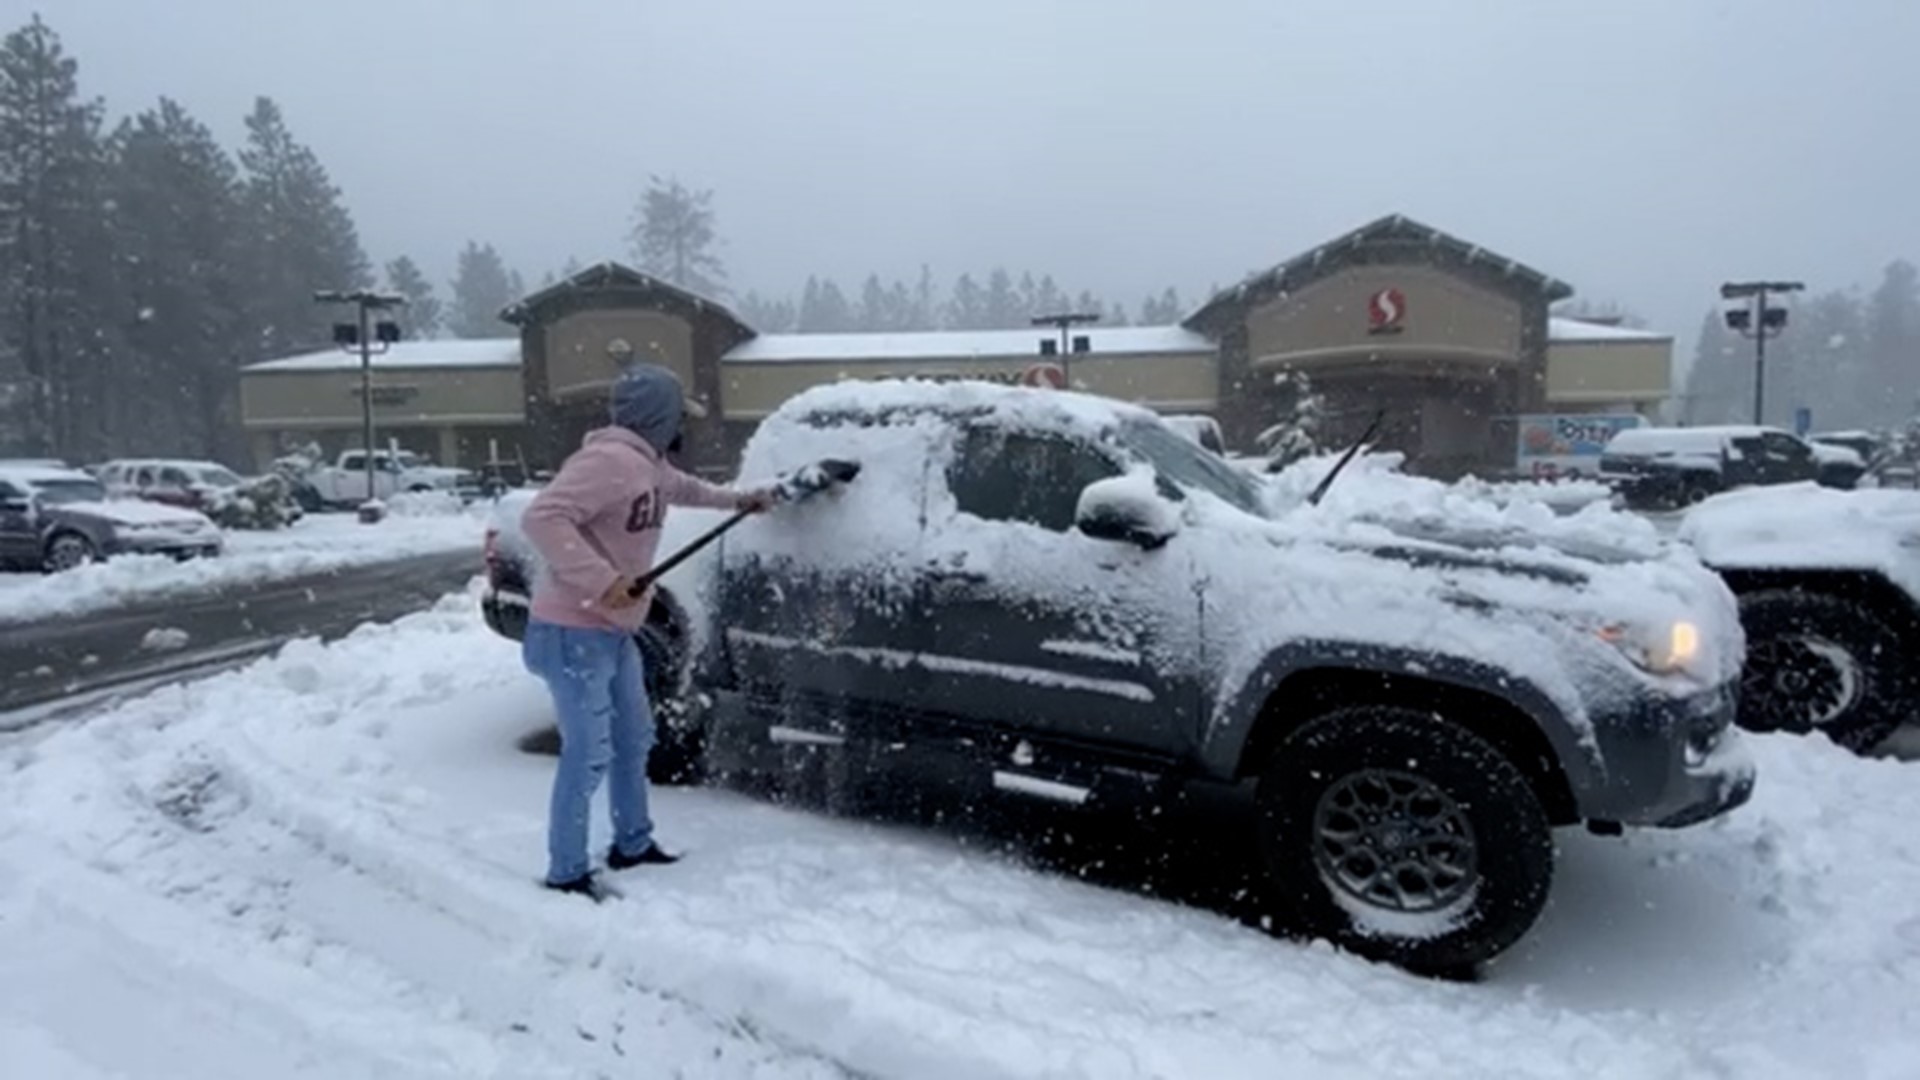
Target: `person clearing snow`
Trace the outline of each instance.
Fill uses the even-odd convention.
[[[525,667],[546,681],[554,703],[562,743],[549,810],[547,888],[600,898],[604,890],[591,871],[587,847],[592,796],[611,768],[609,796],[613,833],[606,864],[613,870],[677,861],[654,842],[645,768],[656,730],[634,635],[648,607],[650,587],[639,587],[651,567],[669,505],[681,505],[763,512],[776,498],[771,490],[738,491],[705,483],[674,468],[664,457],[677,440],[685,408],[679,380],[666,369],[648,364],[623,375],[611,390],[610,425],[591,431],[525,513],[522,527],[546,567],[535,583],[523,649]]]

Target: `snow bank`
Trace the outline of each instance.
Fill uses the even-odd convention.
[[[122,556],[56,575],[0,574],[0,624],[76,615],[229,586],[286,579],[424,554],[480,549],[485,509],[477,507],[455,514],[392,518],[371,526],[357,523],[351,514],[310,514],[282,531],[236,531],[227,535],[224,555],[182,563],[163,556]]]
[[[167,690],[28,745],[0,746],[9,812],[0,816],[0,1058],[65,1075],[573,1076],[578,1075],[1024,1077],[1233,1077],[1896,1078],[1920,1073],[1920,920],[1911,899],[1920,893],[1920,791],[1910,766],[1858,759],[1819,740],[1754,739],[1765,777],[1751,805],[1707,828],[1606,840],[1563,832],[1556,900],[1538,929],[1478,986],[1430,983],[1317,946],[1276,941],[1219,915],[1030,870],[939,834],[823,818],[712,791],[656,791],[663,839],[690,852],[677,868],[624,874],[626,898],[598,907],[538,890],[550,761],[515,754],[511,739],[547,721],[546,698],[507,644],[483,630],[468,597],[325,647],[301,642],[246,670]]]

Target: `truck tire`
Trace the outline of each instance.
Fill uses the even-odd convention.
[[[1483,739],[1431,713],[1396,707],[1363,705],[1318,717],[1284,739],[1266,764],[1256,787],[1258,837],[1284,928],[1326,940],[1367,958],[1392,962],[1416,973],[1454,975],[1492,959],[1526,934],[1542,911],[1551,885],[1554,850],[1548,818],[1534,789],[1516,766]]]
[[[664,604],[656,602],[634,640],[641,654],[646,692],[655,720],[656,740],[648,761],[649,780],[662,785],[684,785],[697,783],[704,778],[704,741],[694,713],[685,706],[687,649],[684,633]]]
[[[1737,715],[1739,725],[1755,732],[1823,733],[1838,744],[1859,753],[1872,749],[1902,723],[1908,681],[1902,668],[1903,646],[1900,634],[1865,608],[1829,594],[1782,588],[1743,595],[1738,599],[1748,648]]]

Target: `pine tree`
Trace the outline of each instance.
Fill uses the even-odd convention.
[[[743,321],[760,333],[785,333],[793,330],[797,316],[795,305],[791,300],[769,298],[755,291],[749,291],[739,303],[738,312]]]
[[[451,288],[451,304],[446,316],[446,328],[453,337],[465,339],[482,339],[500,337],[505,331],[499,314],[522,294],[516,275],[510,274],[501,257],[491,244],[482,245],[470,240],[458,255],[455,276]]]
[[[246,455],[239,422],[237,370],[247,322],[250,283],[240,277],[244,259],[241,192],[237,168],[209,130],[174,102],[163,98],[157,107],[124,121],[116,134],[112,221],[120,253],[119,283],[129,315],[126,337],[134,359],[115,432],[146,451],[238,460]]]
[[[725,267],[715,251],[718,244],[711,190],[692,191],[675,178],[663,179],[653,176],[638,205],[630,239],[634,255],[644,270],[681,288],[715,298],[725,295]]]
[[[930,266],[923,264],[912,295],[911,312],[908,324],[909,329],[919,331],[931,331],[939,328],[941,320],[935,285]]]
[[[1696,343],[1695,357],[1688,370],[1682,413],[1687,423],[1694,426],[1739,422],[1750,419],[1751,401],[1751,367],[1738,362],[1743,353],[1737,346],[1740,340],[1725,328],[1721,312],[1717,308],[1706,312]]]
[[[57,35],[37,17],[0,43],[0,306],[0,339],[29,383],[27,415],[34,425],[22,441],[40,452],[85,457],[103,453],[111,420],[105,408],[112,395],[118,329],[111,238],[102,216],[106,177],[100,103],[80,98],[77,62],[66,56]]]
[[[1274,376],[1275,391],[1282,402],[1278,422],[1256,435],[1256,443],[1268,457],[1267,472],[1277,472],[1303,458],[1319,452],[1326,409],[1325,397],[1313,389],[1310,379],[1305,374],[1287,370]]]
[[[985,293],[969,274],[963,272],[955,283],[947,306],[944,324],[947,329],[966,330],[986,328],[989,324]]]
[[[438,336],[444,317],[442,302],[435,296],[432,284],[410,257],[403,255],[387,263],[385,270],[388,289],[406,299],[406,305],[395,313],[404,338],[412,340],[428,340]]]
[[[252,251],[250,267],[258,299],[253,315],[256,334],[253,352],[264,357],[323,346],[337,313],[313,302],[315,290],[360,288],[372,284],[369,265],[339,191],[313,152],[291,136],[279,107],[270,98],[259,97],[246,121],[247,143],[238,155],[245,177],[243,198],[246,232]]]
[[[830,279],[809,277],[797,316],[797,329],[804,333],[844,333],[856,329],[856,318],[851,306],[837,284]]]
[[[995,268],[990,275],[984,299],[984,327],[994,329],[1009,329],[1021,327],[1030,323],[1022,307],[1010,275],[1003,268]]]
[[[1052,313],[1054,309],[1043,307],[1039,295],[1039,289],[1033,276],[1030,271],[1024,271],[1015,290],[1016,308],[1022,324],[1029,324],[1033,315],[1045,313]]]
[[[1868,299],[1867,312],[1871,382],[1865,389],[1877,400],[1887,402],[1889,420],[1920,409],[1916,394],[1920,389],[1920,270],[1907,260],[1895,260],[1884,269],[1881,282]]]
[[[897,320],[891,305],[891,297],[876,274],[869,274],[863,285],[860,305],[856,321],[857,329],[867,332],[885,332],[898,329]]]

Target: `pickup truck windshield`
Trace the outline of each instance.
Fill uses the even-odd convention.
[[[1149,420],[1133,420],[1121,424],[1118,431],[1120,444],[1151,464],[1162,478],[1179,486],[1208,492],[1249,514],[1264,517],[1258,486],[1252,478],[1160,423]]]

